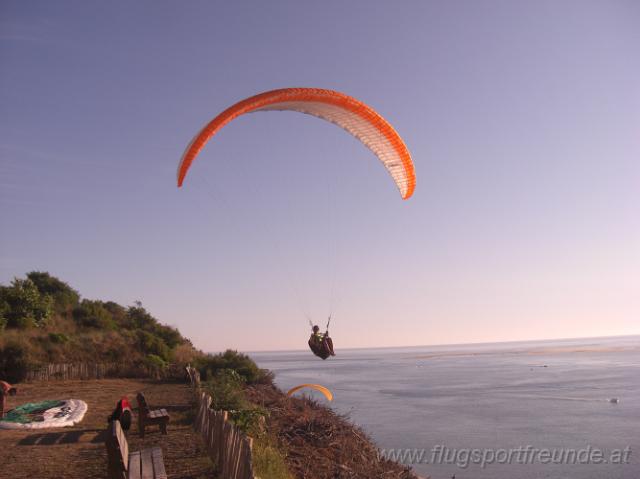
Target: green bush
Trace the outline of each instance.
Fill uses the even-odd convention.
[[[167,362],[160,357],[154,354],[150,354],[146,356],[145,365],[150,368],[159,370],[163,369],[167,367]]]
[[[121,361],[125,358],[134,363],[150,365],[150,369],[164,368],[168,361],[192,362],[193,358],[203,355],[173,327],[162,325],[137,302],[134,306],[124,307],[112,301],[80,300],[80,295],[66,283],[45,272],[33,271],[28,273],[26,279],[15,279],[8,285],[0,285],[0,348],[14,340],[24,346],[23,359],[30,364],[57,362]],[[41,330],[25,332],[18,330],[36,327],[45,326]]]
[[[50,295],[54,302],[55,309],[58,311],[67,311],[78,305],[80,296],[78,292],[73,289],[66,283],[51,275],[47,272],[33,271],[27,274],[27,278],[31,280],[35,285],[40,293],[44,295]]]
[[[150,354],[145,357],[144,363],[149,372],[157,379],[160,377],[160,373],[167,367],[167,363],[162,358],[154,354]]]
[[[152,331],[156,328],[157,323],[156,319],[147,312],[140,302],[136,302],[136,306],[130,306],[127,311],[127,315],[130,322],[133,328],[135,328],[147,331]]]
[[[9,312],[10,308],[9,304],[5,301],[7,300],[2,299],[2,295],[1,291],[4,287],[0,287],[0,333],[5,329],[7,322],[7,313]]]
[[[115,322],[114,322],[110,312],[106,309],[101,301],[93,301],[84,299],[78,306],[73,309],[73,317],[77,324],[82,327],[101,329],[115,329]]]
[[[130,329],[131,327],[129,320],[127,316],[127,309],[124,307],[112,301],[108,301],[103,303],[103,307],[111,314],[113,320],[118,327]]]
[[[213,401],[211,407],[216,410],[237,411],[245,408],[246,404],[244,396],[243,387],[244,381],[234,370],[228,369],[221,369],[210,375],[210,377],[204,384],[204,388],[210,395]]]
[[[3,305],[3,321],[8,328],[14,328],[25,329],[35,325],[39,326],[44,325],[52,313],[53,301],[50,295],[46,294],[41,294],[32,280],[15,278],[9,287],[0,286],[0,301]]]
[[[199,359],[196,366],[200,371],[203,380],[207,380],[210,374],[215,374],[218,370],[230,369],[235,371],[246,383],[250,384],[258,382],[262,379],[263,372],[249,356],[234,350],[228,350],[222,353],[214,355],[209,355]]]
[[[156,355],[164,360],[168,360],[170,355],[170,350],[161,338],[159,338],[148,332],[141,330],[136,330],[136,342],[139,350],[147,355]]]
[[[165,343],[168,347],[172,349],[181,344],[184,340],[178,330],[172,327],[159,324],[157,324],[153,331],[155,335],[159,336]]]
[[[282,453],[269,441],[267,437],[257,437],[253,445],[252,456],[255,474],[261,478],[282,479],[292,479],[293,477],[288,470]]]
[[[231,411],[231,419],[235,425],[248,435],[255,436],[261,432],[262,425],[265,423],[265,419],[268,413],[265,409],[257,406],[252,406],[252,407]]]
[[[0,377],[11,383],[15,383],[23,381],[26,377],[29,367],[27,359],[27,355],[23,347],[16,343],[10,343],[0,349]]]

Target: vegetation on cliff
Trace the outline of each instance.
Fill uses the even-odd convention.
[[[124,362],[144,365],[150,368],[161,369],[171,362],[184,363],[194,360],[202,355],[177,329],[162,324],[145,309],[140,302],[125,307],[115,302],[82,298],[80,293],[63,281],[45,272],[34,271],[27,274],[25,278],[16,278],[8,285],[0,285],[0,376],[14,382],[24,379],[28,369],[47,363],[82,362]]]

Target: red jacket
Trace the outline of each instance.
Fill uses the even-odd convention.
[[[8,394],[10,389],[12,389],[13,386],[6,382],[0,380],[0,391],[3,395],[7,395]]]

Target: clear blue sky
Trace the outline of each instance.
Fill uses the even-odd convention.
[[[75,286],[85,298],[111,299],[126,305],[138,299],[161,321],[176,326],[200,348],[213,351],[229,347],[251,350],[305,347],[308,314],[319,322],[333,310],[332,332],[338,347],[385,346],[627,334],[640,333],[640,3],[636,1],[274,2],[161,2],[1,1],[0,14],[0,283],[31,270],[46,270]],[[204,123],[235,101],[262,91],[293,85],[340,90],[372,105],[396,127],[413,154],[418,179],[415,196],[404,203],[386,172],[369,151],[337,127],[298,113],[256,113],[232,122],[201,153],[180,191],[175,184],[175,171],[186,144]]]

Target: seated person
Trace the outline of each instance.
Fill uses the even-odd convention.
[[[112,414],[108,418],[109,423],[115,420],[119,420],[121,424],[122,429],[126,431],[130,429],[132,417],[132,409],[127,397],[123,396],[117,403],[116,407]]]
[[[308,342],[309,346],[313,353],[324,360],[330,356],[335,356],[332,340],[329,335],[327,330],[324,334],[319,332],[319,327],[314,324],[311,335]]]

